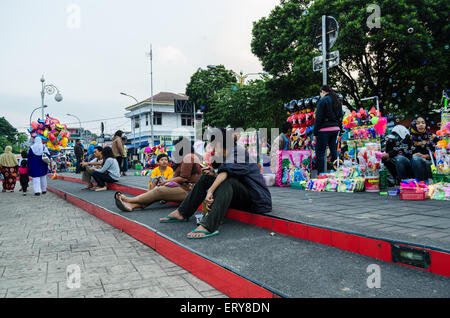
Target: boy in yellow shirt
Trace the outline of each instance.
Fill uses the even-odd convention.
[[[160,154],[157,158],[158,167],[154,168],[152,172],[150,180],[148,185],[148,189],[149,191],[155,188],[160,182],[173,178],[173,169],[167,165],[169,165],[169,158],[167,154]]]

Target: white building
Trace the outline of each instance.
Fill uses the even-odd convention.
[[[162,144],[171,145],[176,138],[182,136],[190,137],[194,141],[194,113],[193,105],[189,103],[187,95],[167,92],[161,92],[153,96],[153,108],[154,114],[153,127],[154,145]],[[125,108],[129,112],[124,115],[131,120],[131,133],[127,135],[127,147],[134,153],[134,147],[138,149],[151,145],[151,125],[150,121],[151,115],[151,98]],[[195,120],[201,120],[201,113],[196,113]]]

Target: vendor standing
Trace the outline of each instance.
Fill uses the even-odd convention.
[[[315,115],[314,140],[316,147],[317,169],[319,174],[324,172],[326,163],[325,156],[327,146],[329,147],[332,161],[333,163],[338,157],[337,151],[338,143],[338,135],[342,128],[342,104],[338,96],[328,86],[324,85],[321,89],[320,94],[321,98],[318,103]]]
[[[30,147],[28,154],[27,166],[29,175],[32,179],[33,188],[35,195],[45,194],[47,190],[47,178],[46,176],[48,172],[48,163],[44,162],[42,158],[45,152],[49,158],[50,156],[48,149],[44,146],[40,137],[36,137],[34,140],[34,144]]]

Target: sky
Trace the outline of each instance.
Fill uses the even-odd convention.
[[[47,84],[53,84],[59,89],[64,99],[58,104],[51,95],[45,95],[46,113],[71,127],[79,127],[78,120],[66,114],[73,114],[80,118],[83,128],[99,133],[101,119],[105,119],[105,133],[112,133],[119,129],[130,131],[130,120],[125,118],[125,107],[134,104],[134,100],[119,93],[124,92],[140,100],[148,99],[151,94],[149,46],[153,47],[153,95],[162,92],[184,93],[191,76],[199,68],[205,69],[207,65],[223,64],[228,69],[245,73],[263,72],[261,64],[251,51],[252,23],[268,16],[280,0],[70,0],[0,0],[0,117],[4,117],[21,132],[28,128],[31,112],[41,105],[41,78],[43,74]],[[41,110],[34,112],[33,121],[40,117]]]

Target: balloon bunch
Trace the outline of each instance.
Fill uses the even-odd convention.
[[[50,150],[59,151],[63,148],[67,147],[68,141],[70,134],[67,129],[67,125],[62,125],[59,120],[51,117],[47,114],[45,120],[38,119],[38,122],[32,122],[30,127],[28,130],[32,138],[40,137],[44,143]]]

